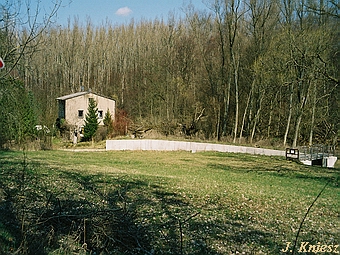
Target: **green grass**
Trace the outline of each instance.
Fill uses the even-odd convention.
[[[132,151],[103,152],[40,151],[36,152],[0,152],[0,252],[5,254],[16,251],[20,254],[101,254],[176,254],[285,254],[280,251],[286,247],[286,242],[293,242],[301,222],[308,208],[324,186],[328,183],[327,187],[313,206],[302,227],[298,242],[298,249],[301,242],[328,244],[339,244],[339,168],[332,169],[309,167],[285,160],[284,158],[210,152],[205,153]]]

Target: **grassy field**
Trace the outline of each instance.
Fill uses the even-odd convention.
[[[208,152],[203,153],[134,151],[102,152],[39,151],[35,152],[0,152],[0,254],[184,254],[290,254],[301,222],[310,206],[323,188],[327,185],[309,212],[303,224],[297,241],[296,254],[316,254],[316,246],[308,252],[309,245],[302,246],[304,241],[314,245],[327,245],[332,249],[340,243],[339,222],[340,195],[339,190],[339,168],[332,169],[309,167],[277,157]],[[287,242],[292,243],[285,253]]]

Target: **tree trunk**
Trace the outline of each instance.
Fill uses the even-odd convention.
[[[235,117],[234,130],[234,134],[233,143],[236,143],[237,133],[238,129],[239,113],[239,97],[238,78],[239,60],[238,58],[236,61],[234,54],[233,54],[232,58],[233,62],[234,72],[235,93]]]
[[[289,131],[290,124],[292,115],[293,99],[293,83],[292,83],[290,88],[290,92],[289,109],[289,113],[287,121],[286,129],[284,137],[283,145],[286,146],[287,143],[287,139]]]
[[[294,149],[297,145],[297,142],[300,130],[300,126],[302,118],[303,112],[304,107],[307,101],[308,94],[308,90],[307,88],[307,93],[303,98],[301,102],[300,106],[296,123],[295,127],[295,131],[293,143],[293,147]]]
[[[295,127],[295,131],[294,138],[292,146],[294,148],[296,148],[297,144],[298,137],[300,129],[300,126],[302,118],[302,111],[298,116]]]
[[[220,136],[220,129],[221,113],[221,106],[220,108],[219,104],[217,104],[218,108],[217,120],[216,127],[216,133],[217,141],[219,141],[221,137]]]
[[[223,131],[222,135],[225,136],[226,136],[227,132],[227,125],[228,115],[230,103],[230,97],[231,85],[231,81],[229,77],[228,83],[225,89],[224,100],[224,108],[223,125]]]
[[[271,126],[272,122],[273,106],[273,100],[271,100],[271,104],[270,108],[269,117],[267,131],[267,139],[271,138],[270,137]]]
[[[255,78],[252,83],[252,86],[248,96],[247,102],[244,112],[242,120],[242,123],[240,131],[239,142],[240,143],[242,139],[243,133],[245,122],[246,117],[250,101],[250,100],[252,93],[255,80]]]
[[[260,115],[262,108],[262,103],[264,95],[264,93],[262,93],[260,99],[259,107],[257,111],[254,119],[254,123],[251,135],[250,142],[252,145],[253,141],[255,134],[256,128]]]
[[[313,134],[315,119],[316,104],[317,100],[316,95],[316,84],[314,81],[313,94],[313,103],[312,110],[311,123],[309,139],[309,145],[311,146],[313,143]]]

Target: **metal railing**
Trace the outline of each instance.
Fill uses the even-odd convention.
[[[307,160],[311,160],[309,161],[315,160],[322,159],[325,157],[334,156],[335,154],[335,146],[325,145],[314,145],[312,146],[304,146],[299,148],[299,159],[300,161]]]

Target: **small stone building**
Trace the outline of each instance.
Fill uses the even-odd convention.
[[[104,96],[99,95],[90,91],[84,91],[82,92],[74,93],[57,98],[59,109],[58,117],[60,120],[64,119],[67,123],[69,125],[79,130],[84,126],[89,103],[90,100],[95,100],[97,104],[98,112],[99,125],[104,125],[103,120],[107,111],[109,111],[113,120],[115,116],[115,108],[116,104],[115,100]]]

